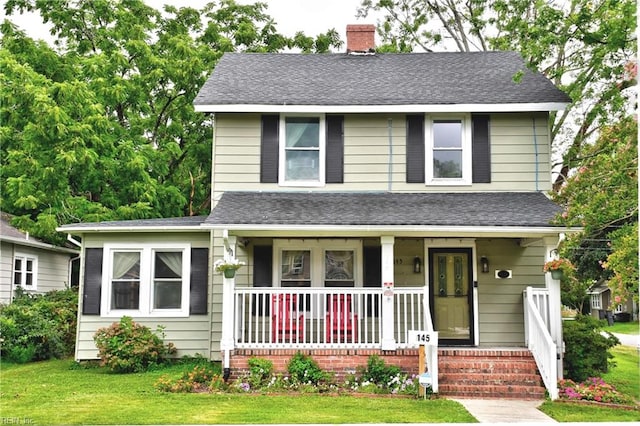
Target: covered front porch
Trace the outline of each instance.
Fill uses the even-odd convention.
[[[406,197],[390,194],[336,196],[331,194],[224,194],[205,224],[211,228],[214,258],[239,259],[247,263],[233,279],[214,275],[214,287],[221,284],[220,348],[225,368],[231,368],[233,358],[252,356],[284,357],[299,350],[321,356],[353,359],[365,354],[417,356],[416,343],[410,339],[411,331],[438,333],[438,345],[428,345],[427,367],[437,388],[438,350],[474,349],[481,352],[501,350],[529,352],[529,347],[546,365],[539,370],[550,373],[544,383],[554,386],[561,363],[561,349],[559,282],[542,272],[542,264],[552,257],[562,230],[547,224],[555,210],[541,194],[516,194],[475,196],[468,194],[411,194]],[[529,287],[546,291],[544,298],[536,298],[536,309],[529,309],[533,299],[523,297],[523,291]],[[450,216],[462,204],[477,203],[461,217]],[[479,202],[488,198],[498,202],[489,207]],[[250,201],[260,209],[243,209]],[[365,201],[377,211],[365,212]],[[335,201],[342,202],[337,211]]]

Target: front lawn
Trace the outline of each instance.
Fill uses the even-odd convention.
[[[628,322],[616,322],[611,326],[605,326],[604,330],[614,333],[628,334],[632,335],[636,335],[640,334],[640,323],[637,321],[632,321]]]
[[[55,360],[19,365],[3,363],[0,392],[0,418],[19,418],[23,421],[38,424],[237,424],[259,423],[263,424],[328,423],[334,424],[355,423],[461,423],[476,421],[459,403],[444,399],[426,400],[411,398],[395,398],[368,396],[329,396],[314,394],[282,395],[179,393],[163,393],[156,390],[153,384],[162,376],[169,375],[179,377],[182,372],[192,370],[193,364],[176,365],[148,373],[115,375],[102,368],[83,368],[68,360]]]

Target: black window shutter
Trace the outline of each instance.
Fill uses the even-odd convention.
[[[363,265],[363,286],[367,288],[382,288],[382,261],[381,246],[364,246],[363,251],[364,264]],[[367,316],[376,317],[379,315],[379,301],[377,297],[370,295],[366,295],[366,302]]]
[[[190,315],[207,314],[208,296],[208,262],[209,264],[208,248],[192,248],[191,253],[190,293]]]
[[[279,143],[279,115],[263,115],[261,129],[261,149],[260,172],[260,183],[278,183]]]
[[[344,152],[343,127],[344,117],[341,115],[326,115],[326,183],[344,183]]]
[[[273,250],[272,246],[264,246],[258,245],[253,247],[253,255],[254,265],[253,270],[254,282],[253,287],[272,287],[272,268]],[[253,315],[269,315],[269,297],[254,296],[252,307]]]
[[[489,115],[472,115],[472,183],[491,183],[491,156],[489,138]]]
[[[102,276],[103,252],[103,248],[87,248],[85,251],[84,280],[83,307],[82,313],[85,315],[100,315],[101,294]]]
[[[425,183],[425,148],[424,125],[424,115],[407,115],[406,119],[407,123],[406,134],[406,183]]]

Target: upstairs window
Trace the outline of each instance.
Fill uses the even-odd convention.
[[[325,174],[325,116],[282,116],[280,123],[280,145],[281,153],[280,158],[281,164],[279,168],[280,172],[279,182],[284,185],[303,186],[319,186],[324,184]]]
[[[426,155],[426,183],[434,185],[467,185],[471,184],[472,169],[471,164],[472,155],[470,118],[465,116],[454,116],[452,117],[431,117],[426,120],[426,140],[427,144]]]
[[[37,272],[37,256],[22,254],[17,254],[14,256],[13,271],[13,284],[29,290],[36,290]]]

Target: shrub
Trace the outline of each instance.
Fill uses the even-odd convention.
[[[173,354],[176,350],[172,343],[165,345],[160,336],[164,337],[163,328],[159,326],[156,332],[145,326],[134,322],[131,317],[123,316],[119,323],[115,322],[108,327],[98,329],[94,336],[94,340],[98,349],[102,365],[105,365],[113,371],[119,373],[139,372],[146,371],[164,362],[168,355]]]
[[[290,360],[287,366],[288,371],[291,376],[291,379],[301,384],[306,384],[317,385],[330,379],[330,375],[326,372],[324,372],[312,358],[301,353],[302,352],[297,352]]]
[[[614,356],[607,350],[620,343],[618,339],[610,333],[603,330],[604,322],[587,315],[578,315],[574,321],[564,321],[564,328],[565,354],[564,361],[565,377],[580,383],[590,377],[595,377],[608,370],[608,360]]]
[[[269,360],[261,358],[251,357],[248,362],[250,373],[248,380],[249,384],[254,388],[260,388],[264,386],[268,383],[271,378],[273,371],[273,363]]]
[[[372,355],[368,359],[366,368],[358,368],[358,376],[353,376],[349,378],[346,384],[351,390],[368,393],[385,394],[389,393],[396,394],[417,394],[419,384],[416,376],[408,377],[398,366],[386,365],[383,359],[376,355]]]
[[[35,360],[44,360],[54,358],[61,358],[71,355],[74,351],[77,316],[77,290],[70,289],[50,292],[43,295],[31,295],[22,291],[18,287],[12,304],[0,307],[0,330],[2,342],[1,352],[4,359],[14,362],[23,363]]]

